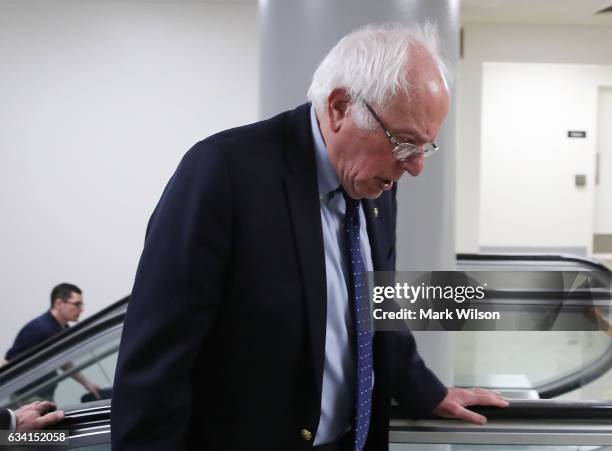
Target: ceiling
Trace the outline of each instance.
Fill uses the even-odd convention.
[[[596,12],[612,6],[612,0],[459,0],[461,5],[461,19],[463,23],[516,23],[569,24],[612,26],[612,12],[596,15]],[[144,2],[163,3],[219,3],[223,4],[240,3],[255,4],[264,0],[139,0]],[[421,0],[424,2],[432,0]]]
[[[596,14],[596,12],[608,7],[612,6],[612,0],[461,0],[462,23],[478,22],[515,23],[570,24],[612,26],[612,13]]]

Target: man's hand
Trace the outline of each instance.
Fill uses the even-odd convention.
[[[86,390],[94,395],[97,399],[101,399],[99,392],[102,389],[97,385],[88,380],[82,373],[78,372],[72,375],[72,378],[81,384]],[[68,363],[61,368],[66,371],[73,367],[72,363]]]
[[[487,406],[506,407],[510,404],[501,395],[495,392],[479,388],[466,389],[451,387],[448,391],[447,395],[433,411],[436,415],[447,418],[454,418],[481,425],[486,423],[487,419],[483,416],[465,408],[467,406],[474,405]]]
[[[86,389],[91,393],[98,399],[102,399],[101,398],[99,391],[101,388],[97,385],[89,381],[85,381],[83,384]]]
[[[64,418],[64,412],[60,410],[56,410],[56,405],[48,401],[38,401],[25,405],[14,411],[16,419],[16,431],[18,432],[32,430],[39,430],[45,427],[58,422]]]

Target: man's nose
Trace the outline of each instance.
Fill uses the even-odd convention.
[[[412,176],[417,176],[421,174],[424,168],[424,157],[421,153],[420,155],[416,155],[408,157],[405,161],[399,163],[403,170],[408,172]]]

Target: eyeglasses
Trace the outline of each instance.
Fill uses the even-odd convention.
[[[70,302],[66,300],[63,300],[64,303],[69,304],[78,308],[83,308],[84,304],[85,306],[84,302],[80,301],[76,302]]]
[[[420,146],[418,146],[408,142],[401,142],[390,132],[379,117],[367,102],[363,101],[364,104],[395,147],[392,151],[394,157],[400,161],[404,161],[409,157],[413,155],[418,155],[422,154],[424,157],[428,157],[440,149],[433,143],[426,143]]]

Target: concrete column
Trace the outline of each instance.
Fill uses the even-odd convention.
[[[306,101],[306,93],[313,73],[319,62],[340,38],[352,30],[369,23],[398,22],[409,24],[433,20],[438,24],[444,51],[453,74],[457,66],[459,51],[459,0],[260,0],[261,60],[260,87],[260,115],[264,118],[294,107]],[[406,174],[399,184],[398,251],[398,270],[420,270],[453,269],[455,258],[454,194],[455,178],[455,111],[453,107],[436,143],[442,150],[427,160],[424,174],[415,179]],[[448,384],[452,384],[452,343],[445,333],[424,332],[416,335],[421,353],[431,368]]]

